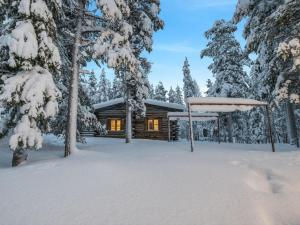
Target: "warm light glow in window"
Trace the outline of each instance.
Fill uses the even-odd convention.
[[[116,131],[120,131],[121,129],[121,120],[116,120]]]
[[[111,129],[109,130],[114,131],[121,131],[121,120],[119,119],[111,119],[110,124],[111,125],[110,127]]]
[[[159,131],[159,120],[157,119],[149,119],[148,122],[148,131]]]

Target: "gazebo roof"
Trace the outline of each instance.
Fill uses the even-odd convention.
[[[254,107],[259,106],[267,106],[267,104],[268,103],[259,101],[252,99],[236,98],[214,97],[193,97],[187,99],[187,104],[189,104],[191,108],[192,111],[203,112],[226,112],[241,111],[245,111],[250,110]]]

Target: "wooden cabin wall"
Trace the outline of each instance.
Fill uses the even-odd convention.
[[[134,118],[132,119],[133,137],[136,138],[147,139],[164,140],[168,140],[168,125],[167,112],[177,112],[181,110],[179,110],[146,104],[146,117],[138,119]],[[126,117],[125,104],[120,104],[101,109],[95,112],[99,120],[102,124],[106,124],[109,118],[120,118],[125,120]],[[159,119],[160,123],[160,127],[159,131],[147,131],[147,119]],[[109,132],[107,136],[110,137],[125,137],[125,128],[123,132]]]

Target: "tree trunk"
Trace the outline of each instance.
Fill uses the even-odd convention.
[[[228,116],[228,134],[229,138],[228,136],[229,143],[232,143],[233,142],[232,127],[232,113],[229,113]]]
[[[68,111],[67,120],[66,138],[65,143],[65,157],[71,154],[76,148],[77,121],[78,96],[79,74],[79,69],[80,47],[82,34],[81,33],[83,13],[85,2],[84,0],[78,0],[79,13],[77,19],[77,23],[75,37],[75,42],[73,47],[72,58],[72,73],[70,78],[69,87]]]
[[[289,143],[293,145],[297,145],[298,148],[299,146],[299,142],[297,132],[295,116],[293,106],[288,100],[286,103],[286,105],[287,121],[288,135],[289,139]]]
[[[131,143],[132,135],[132,108],[129,102],[129,101],[131,98],[131,90],[129,90],[131,89],[127,90],[127,94],[126,107],[126,143]]]
[[[17,166],[23,162],[25,162],[27,160],[28,154],[26,150],[22,149],[16,149],[13,154],[12,163],[12,167],[16,167]]]

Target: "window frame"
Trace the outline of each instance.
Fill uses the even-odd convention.
[[[110,118],[108,119],[109,127],[108,125],[109,129],[108,131],[111,132],[122,132],[124,131],[122,122],[122,118]],[[112,130],[112,123],[114,120],[114,130]],[[119,120],[120,130],[116,130],[118,129],[118,122]]]
[[[149,132],[160,132],[161,128],[161,119],[159,118],[147,118],[146,121],[146,131]],[[152,121],[153,125],[153,129],[150,129],[149,126],[149,121]],[[156,119],[158,123],[157,126],[157,128],[159,129],[155,130],[155,121]]]

